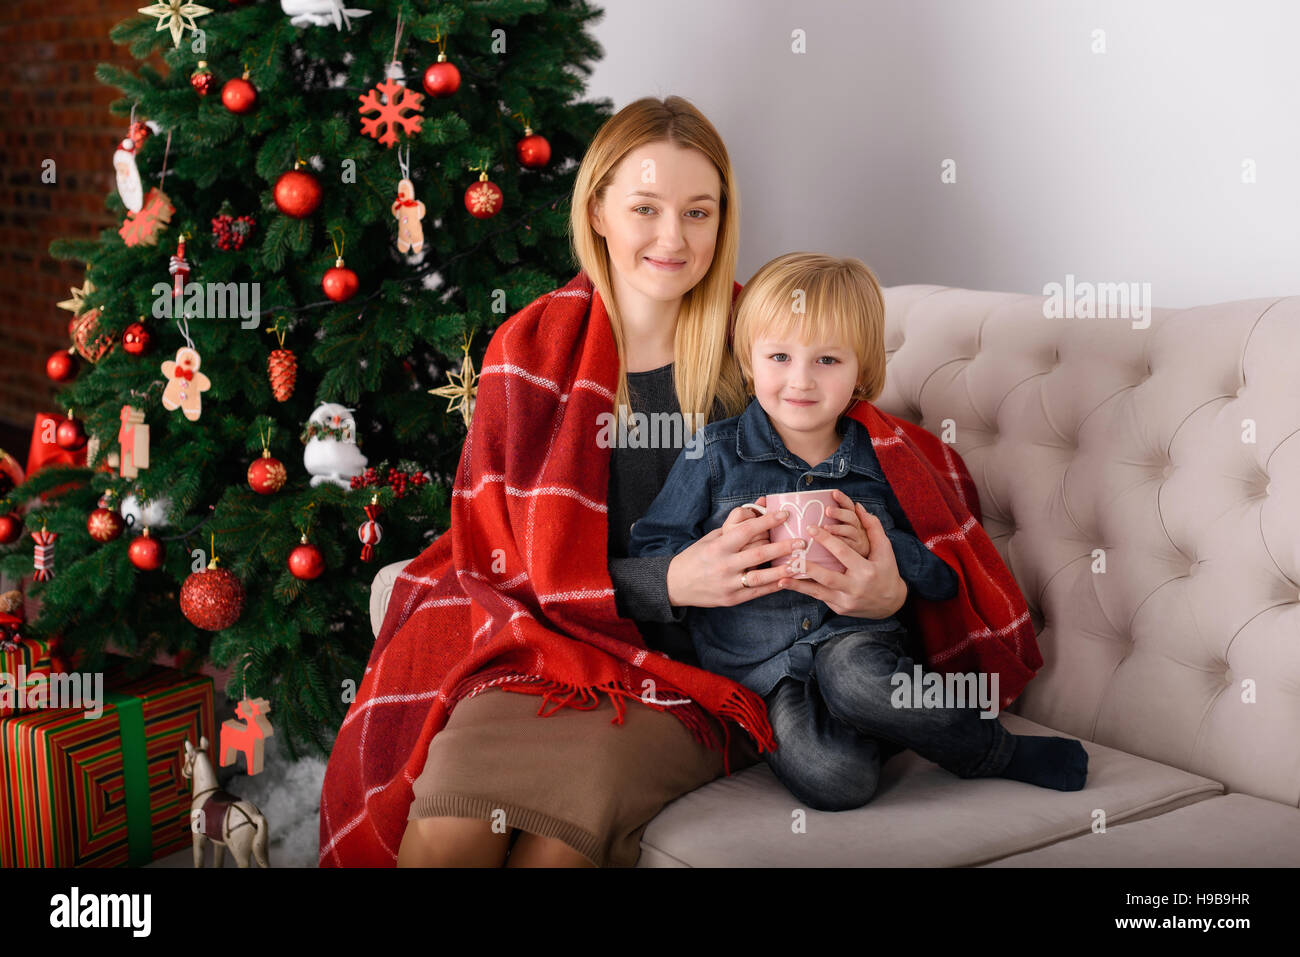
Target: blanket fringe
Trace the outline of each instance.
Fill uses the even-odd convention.
[[[614,724],[624,724],[624,698],[633,699],[661,711],[669,711],[686,725],[696,740],[703,746],[723,753],[725,774],[730,775],[730,723],[735,722],[755,739],[760,752],[773,752],[777,748],[764,712],[760,714],[739,690],[733,690],[723,703],[718,713],[723,730],[723,741],[719,742],[703,708],[696,702],[683,706],[659,704],[654,700],[649,700],[615,682],[594,686],[579,686],[557,681],[503,681],[500,689],[537,695],[543,699],[536,714],[541,717],[552,716],[565,706],[585,711],[599,707],[599,692],[607,693],[615,710]],[[668,696],[687,697],[661,685],[660,692]]]

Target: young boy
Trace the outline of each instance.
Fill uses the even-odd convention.
[[[713,529],[737,525],[754,514],[741,507],[768,494],[833,488],[840,507],[826,511],[832,523],[809,534],[839,536],[866,559],[869,541],[854,507],[858,503],[880,521],[907,591],[937,602],[957,595],[957,574],[917,539],[876,458],[867,429],[845,414],[855,401],[872,401],[883,389],[886,369],[883,298],[873,273],[858,260],[794,252],[767,263],[746,285],[736,306],[732,345],[754,398],[741,415],[703,427],[704,455],[680,455],[650,510],[633,525],[628,555],[676,554]],[[907,707],[912,695],[896,695],[896,672],[912,680],[914,666],[907,647],[908,632],[896,616],[874,619],[835,614],[824,602],[791,587],[727,607],[691,608],[685,620],[702,667],[732,678],[764,697],[779,749],[764,756],[776,777],[801,801],[820,811],[862,807],[874,795],[882,762],[907,747],[961,777],[1000,776],[1061,790],[1079,790],[1086,780],[1087,754],[1077,740],[1013,734],[995,717],[971,707]]]

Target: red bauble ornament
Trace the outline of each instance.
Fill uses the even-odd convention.
[[[517,157],[522,166],[533,169],[544,167],[549,162],[551,155],[551,148],[549,142],[543,137],[532,132],[531,128],[525,126],[525,137],[517,145]]]
[[[311,580],[320,576],[324,570],[324,559],[322,554],[316,546],[308,543],[305,533],[299,545],[292,550],[288,557],[288,568],[295,577],[306,580]]]
[[[60,350],[48,357],[46,366],[47,376],[55,382],[63,382],[70,381],[76,374],[78,366],[78,361],[74,353],[70,350]]]
[[[148,571],[156,570],[161,567],[165,549],[162,543],[156,539],[150,537],[149,530],[146,526],[140,536],[133,540],[128,548],[128,556],[132,564],[138,569]]]
[[[256,492],[263,495],[273,494],[283,487],[287,479],[287,471],[281,462],[270,455],[269,450],[264,449],[262,458],[255,460],[249,467],[247,474],[247,480],[250,487]]]
[[[427,94],[436,97],[443,97],[452,95],[458,90],[460,83],[460,74],[458,69],[446,59],[445,53],[440,53],[436,62],[425,71],[423,78],[423,86]]]
[[[238,578],[227,570],[217,567],[217,560],[213,559],[205,570],[193,573],[183,583],[179,597],[180,607],[186,618],[197,627],[211,631],[219,631],[236,623],[242,614],[245,598],[243,587]]]
[[[87,522],[88,531],[92,538],[100,542],[106,542],[116,539],[121,533],[124,527],[124,521],[120,513],[114,509],[101,506],[90,513]]]
[[[322,187],[314,175],[309,172],[295,168],[280,175],[274,187],[273,194],[277,208],[286,215],[296,218],[305,218],[317,209],[322,199]]]
[[[234,78],[226,82],[222,89],[221,98],[223,105],[233,113],[242,114],[252,109],[256,102],[256,90],[248,80],[248,71],[245,71],[241,78]]]
[[[146,354],[150,348],[152,340],[151,334],[147,327],[141,322],[135,322],[128,326],[122,334],[123,349],[130,355],[139,356]]]
[[[70,417],[64,419],[57,427],[55,437],[56,443],[65,450],[76,451],[84,447],[87,441],[87,436],[79,420]]]
[[[207,96],[215,82],[215,78],[207,69],[207,62],[200,60],[197,65],[197,69],[190,75],[190,83],[198,95]]]
[[[474,217],[482,219],[488,218],[499,212],[502,206],[503,196],[502,191],[488,179],[487,173],[480,173],[480,181],[474,184],[465,191],[464,202],[467,209]]]
[[[326,271],[322,280],[322,288],[326,296],[336,302],[343,302],[355,295],[359,287],[359,279],[354,271],[345,267],[343,257],[338,257],[335,266]]]
[[[20,538],[24,529],[23,521],[16,513],[0,515],[0,544],[8,544],[12,543]]]

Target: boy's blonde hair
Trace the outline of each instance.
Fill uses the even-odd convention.
[[[885,306],[877,278],[865,264],[856,258],[838,258],[810,252],[793,252],[769,261],[746,283],[736,302],[733,329],[733,350],[748,390],[754,391],[751,351],[756,340],[790,338],[805,344],[817,342],[842,342],[856,354],[859,366],[855,400],[874,401],[883,391],[886,375],[886,358],[884,338]]]
[[[620,363],[613,411],[630,404],[626,376],[627,360],[621,319],[614,297],[612,272],[606,240],[595,231],[588,212],[591,200],[603,201],[618,165],[630,151],[645,144],[662,141],[701,152],[713,163],[720,177],[718,231],[713,259],[703,278],[681,298],[674,339],[674,384],[687,431],[694,434],[696,411],[707,422],[715,400],[720,401],[724,417],[738,415],[748,403],[738,367],[727,342],[738,246],[739,196],[727,150],[717,130],[693,104],[678,95],[661,100],[646,96],[627,105],[601,126],[587,150],[576,175],[570,213],[570,237],[573,259],[592,281],[608,312]]]

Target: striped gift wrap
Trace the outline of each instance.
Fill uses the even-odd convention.
[[[191,784],[181,773],[186,738],[197,747],[201,735],[215,743],[213,682],[207,675],[184,673],[155,665],[133,679],[126,672],[127,659],[112,656],[104,674],[103,711],[99,718],[87,719],[84,709],[35,709],[0,719],[0,867],[93,867],[138,866],[191,845]]]

